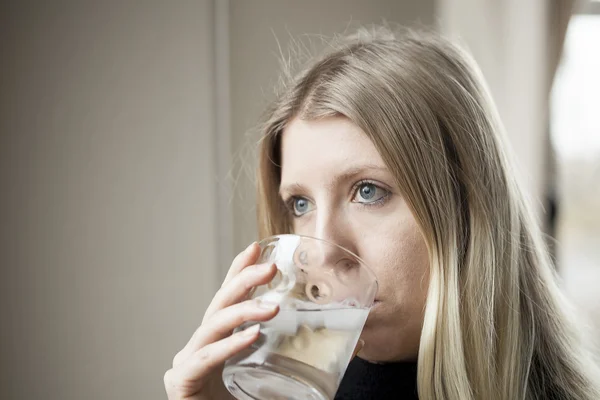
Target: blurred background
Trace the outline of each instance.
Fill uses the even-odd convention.
[[[194,331],[235,254],[256,238],[253,176],[255,136],[251,131],[269,100],[280,74],[279,56],[298,38],[318,50],[321,35],[349,32],[361,25],[381,22],[434,28],[462,42],[471,51],[485,75],[517,155],[519,169],[546,232],[567,292],[592,327],[600,330],[600,118],[600,2],[560,0],[230,0],[16,1],[0,2],[0,303],[1,399],[165,399],[162,378],[174,356]]]

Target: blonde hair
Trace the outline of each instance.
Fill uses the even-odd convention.
[[[557,283],[538,225],[516,180],[512,162],[506,152],[502,127],[475,63],[459,48],[434,34],[405,32],[400,36],[387,29],[381,28],[370,31],[364,30],[333,45],[333,49],[289,81],[268,111],[261,135],[258,171],[258,223],[261,237],[291,232],[291,225],[278,194],[280,172],[279,151],[281,134],[292,118],[313,119],[340,115],[346,117],[363,130],[375,146],[395,178],[421,229],[428,247],[430,263],[430,279],[418,359],[418,390],[421,399],[600,399],[594,365],[576,334]]]

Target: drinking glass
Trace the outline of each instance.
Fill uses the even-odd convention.
[[[377,289],[377,282],[374,274],[358,256],[340,246],[319,239],[297,235],[278,235],[260,241],[261,253],[257,263],[273,262],[277,267],[277,274],[270,283],[256,287],[249,297],[259,301],[278,304],[281,310],[272,320],[260,323],[260,337],[252,346],[226,361],[223,376],[225,385],[232,395],[241,400],[275,399],[332,400],[350,360],[374,300]],[[235,330],[243,330],[257,322],[247,322]]]

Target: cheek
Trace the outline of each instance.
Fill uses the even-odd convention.
[[[365,249],[365,255],[376,274],[379,282],[380,296],[385,299],[395,299],[403,303],[408,301],[412,302],[423,303],[428,284],[429,270],[429,263],[427,249],[425,242],[414,219],[410,216],[400,220],[387,222],[381,225],[376,235],[371,235],[366,239],[369,243]]]

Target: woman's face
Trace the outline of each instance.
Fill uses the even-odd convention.
[[[348,249],[363,259],[375,273],[379,286],[376,303],[372,309],[361,337],[366,342],[359,356],[368,360],[381,362],[416,359],[423,320],[423,315],[429,276],[429,264],[425,242],[414,218],[399,190],[392,175],[372,143],[359,128],[342,116],[312,121],[294,119],[284,131],[282,139],[282,173],[280,193],[292,213],[294,233],[327,239]]]

